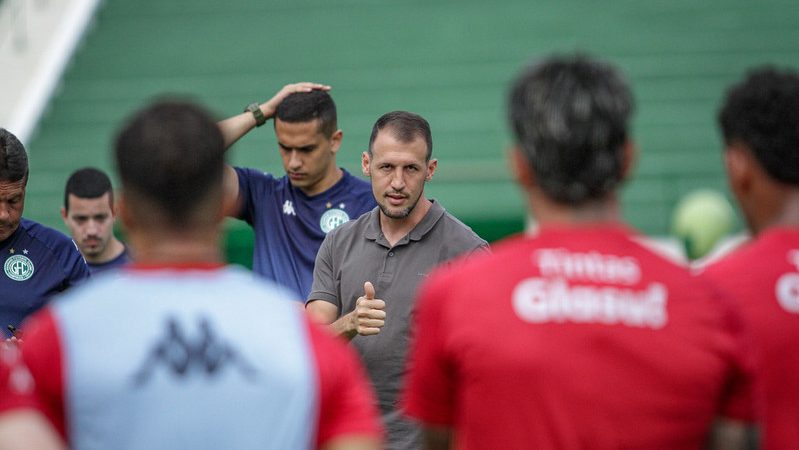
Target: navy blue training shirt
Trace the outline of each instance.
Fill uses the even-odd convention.
[[[87,262],[89,270],[93,276],[97,276],[98,274],[102,273],[111,269],[118,269],[132,262],[126,246],[122,253],[115,258],[109,261],[102,263],[95,264]]]
[[[347,221],[358,217],[376,206],[369,183],[343,170],[343,177],[325,192],[310,197],[291,184],[286,176],[278,178],[258,170],[236,167],[239,183],[239,197],[243,203],[238,218],[247,221],[254,229],[255,241],[253,253],[253,271],[290,289],[297,294],[296,300],[303,302],[309,293],[313,278],[313,269],[316,255],[326,233]]]
[[[67,236],[60,232],[27,219],[22,218],[16,231],[4,241],[0,242],[0,263],[2,267],[0,274],[0,325],[8,336],[7,325],[12,325],[18,328],[23,319],[44,305],[51,296],[87,279],[90,275],[84,259],[72,240]]]

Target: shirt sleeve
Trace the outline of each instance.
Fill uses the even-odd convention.
[[[0,412],[21,409],[34,409],[43,414],[65,440],[66,434],[64,416],[64,403],[61,349],[56,323],[49,308],[45,308],[28,319],[22,329],[22,344],[4,347],[0,361]]]
[[[417,308],[411,329],[412,333],[405,390],[402,395],[402,406],[405,414],[426,424],[448,426],[453,424],[453,412],[455,408],[455,393],[458,387],[455,376],[454,363],[446,351],[445,344],[447,326],[444,311],[447,281],[443,276],[435,276],[421,287],[417,301]]]
[[[259,199],[274,193],[273,188],[273,184],[274,178],[269,174],[250,168],[234,167],[238,179],[240,210],[233,216],[252,224],[254,217],[254,206],[260,203]]]
[[[347,436],[369,437],[379,440],[383,439],[383,432],[378,413],[373,389],[354,351],[342,341],[316,325],[307,321],[317,366],[319,395],[319,412],[317,428],[317,448],[321,448],[331,440]]]
[[[73,240],[70,240],[68,247],[63,256],[63,265],[65,273],[65,281],[63,286],[63,290],[70,288],[90,278],[90,272],[87,264]]]
[[[310,292],[305,304],[313,300],[323,300],[338,306],[340,312],[342,305],[341,300],[337,294],[338,291],[335,270],[333,264],[333,258],[334,238],[336,231],[334,230],[326,235],[317,253],[314,266],[313,275],[313,280]]]

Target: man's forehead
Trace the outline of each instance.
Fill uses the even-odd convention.
[[[110,197],[110,193],[106,192],[102,196],[94,198],[82,198],[70,193],[69,196],[69,207],[70,213],[92,214],[107,213],[111,213]]]
[[[413,140],[406,142],[397,138],[397,136],[389,130],[381,130],[378,134],[372,146],[372,152],[375,159],[382,159],[389,158],[394,159],[399,158],[416,160],[421,159],[422,161],[426,160],[427,152],[427,144],[424,138],[419,135],[414,135]]]
[[[275,132],[279,140],[282,138],[285,139],[301,139],[316,140],[321,137],[326,138],[321,128],[321,123],[320,119],[314,119],[309,121],[299,122],[288,122],[276,119],[274,123]]]
[[[10,198],[17,195],[24,194],[25,190],[25,179],[17,181],[6,181],[0,180],[0,198]]]

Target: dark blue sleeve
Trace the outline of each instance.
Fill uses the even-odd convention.
[[[274,177],[267,173],[251,168],[234,167],[238,179],[240,208],[235,217],[251,224],[253,221],[253,215],[254,205],[259,204],[261,199],[273,193],[273,187]]]
[[[70,240],[69,245],[65,245],[65,250],[61,253],[60,260],[65,273],[63,289],[67,289],[90,278],[90,273],[87,264],[74,243]]]

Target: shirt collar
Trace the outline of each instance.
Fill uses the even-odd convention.
[[[429,232],[430,232],[435,225],[445,212],[443,207],[433,199],[431,199],[431,207],[420,222],[409,232],[409,239],[416,241],[420,240]]]
[[[408,236],[409,240],[419,241],[428,233],[429,233],[445,212],[444,208],[437,202],[433,199],[430,199],[432,205],[420,222],[409,232]],[[380,227],[380,211],[379,206],[370,211],[364,237],[369,240],[375,241],[382,236],[382,231]]]
[[[367,224],[366,229],[364,233],[364,237],[369,240],[375,241],[382,233],[380,228],[380,224],[379,220],[380,216],[380,212],[379,205],[369,212],[369,216],[367,220]]]

